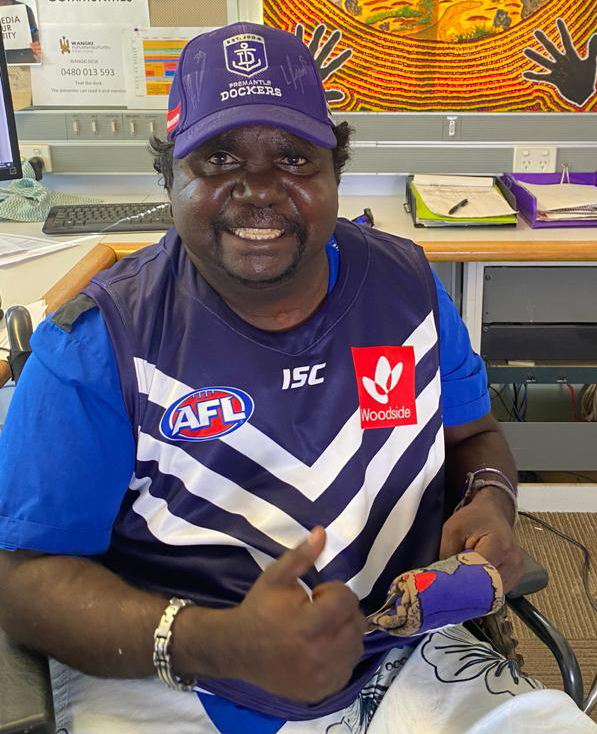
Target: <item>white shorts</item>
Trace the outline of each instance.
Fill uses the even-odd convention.
[[[561,691],[544,689],[536,680],[520,674],[515,665],[501,656],[486,643],[480,642],[461,626],[453,626],[427,635],[415,649],[395,649],[389,652],[382,664],[352,705],[343,710],[315,720],[286,722],[254,714],[204,693],[183,693],[170,690],[155,678],[139,680],[98,679],[82,674],[52,660],[51,667],[58,734],[450,734],[597,734],[597,726]]]

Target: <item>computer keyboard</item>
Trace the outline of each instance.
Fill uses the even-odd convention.
[[[155,231],[166,230],[174,224],[170,213],[169,202],[160,202],[80,204],[76,205],[59,205],[51,208],[42,229],[45,234],[58,235],[69,235],[83,233],[110,233],[144,231]]]

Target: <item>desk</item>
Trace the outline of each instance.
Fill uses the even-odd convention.
[[[516,227],[450,228],[427,229],[414,227],[411,217],[404,212],[399,197],[373,197],[369,198],[346,196],[340,200],[340,215],[351,218],[361,213],[365,205],[370,205],[373,211],[377,227],[384,231],[412,239],[423,247],[429,260],[434,264],[449,290],[449,270],[437,266],[441,263],[464,263],[462,289],[462,314],[469,331],[473,348],[480,352],[481,341],[484,270],[488,265],[585,266],[597,263],[597,228],[565,228],[534,230],[524,222],[519,222]],[[136,248],[135,244],[110,237],[110,243],[121,257]]]
[[[454,268],[454,263],[463,263],[462,312],[470,333],[473,346],[479,352],[481,343],[482,311],[485,267],[498,265],[521,266],[565,266],[588,267],[597,263],[597,228],[532,230],[522,221],[515,227],[454,228],[420,229],[413,226],[411,217],[402,210],[402,196],[345,196],[340,198],[340,215],[350,218],[360,214],[365,206],[372,208],[378,229],[415,240],[423,246],[431,262]],[[597,424],[552,422],[554,423],[502,424],[521,468],[587,470],[597,470]],[[71,249],[48,255],[0,271],[0,289],[6,306],[38,300],[69,269],[98,243],[109,244],[120,256],[158,238],[144,233],[121,235],[94,236]],[[0,230],[40,235],[41,225],[1,224]],[[597,369],[594,378],[580,381],[597,382]],[[541,465],[536,464],[540,455]]]
[[[73,247],[0,269],[0,293],[2,297],[4,310],[12,305],[30,303],[38,299],[88,252],[105,238],[99,235],[75,235],[71,237],[59,236],[45,236],[42,232],[42,223],[30,223],[0,222],[0,233],[10,233],[25,236],[43,237],[50,243],[75,240],[79,243]],[[157,232],[155,236],[147,232],[130,235],[111,235],[110,239],[117,239],[122,242],[131,241],[143,242],[156,241],[161,235]],[[101,199],[110,202],[141,201],[147,200],[154,201],[160,199],[158,194],[139,196],[106,196]]]
[[[403,212],[401,196],[342,196],[340,200],[340,215],[351,218],[361,213],[366,205],[372,208],[378,229],[412,239],[422,245],[432,262],[486,263],[491,262],[576,263],[597,262],[597,228],[534,230],[521,221],[516,227],[452,228],[423,229],[414,227],[410,216]],[[34,301],[43,295],[58,279],[81,259],[96,243],[108,241],[124,248],[138,243],[155,241],[160,234],[136,233],[130,234],[99,236],[93,235],[73,248],[48,255],[7,268],[0,269],[0,292],[6,306]],[[23,224],[2,222],[0,232],[11,232],[17,234],[41,236],[41,224]],[[109,201],[156,199],[154,195],[143,197],[104,197]]]

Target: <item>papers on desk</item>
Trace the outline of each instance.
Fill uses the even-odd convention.
[[[80,243],[81,238],[56,243],[49,240],[30,236],[26,236],[2,234],[0,237],[0,267],[10,265],[28,259],[34,258],[45,254],[51,252],[72,247]]]
[[[518,183],[525,188],[537,199],[537,216],[542,219],[549,220],[566,220],[572,217],[577,218],[597,219],[597,187],[592,185],[565,183],[555,184],[535,184],[523,182]]]
[[[493,177],[416,175],[409,180],[410,197],[416,224],[429,227],[446,226],[516,224],[516,210],[506,199]]]

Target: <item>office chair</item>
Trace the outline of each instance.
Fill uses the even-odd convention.
[[[9,640],[0,628],[0,734],[54,734],[55,729],[48,661],[44,656],[22,649]],[[522,580],[507,596],[507,604],[552,652],[560,670],[564,689],[581,709],[589,713],[597,701],[597,675],[588,698],[584,700],[583,683],[577,659],[569,644],[562,635],[525,597],[542,589],[547,585],[548,577],[546,570],[524,552],[524,568]],[[106,245],[97,245],[44,296],[49,313],[78,294],[89,282],[95,273],[112,265],[118,258],[140,247],[133,245],[116,250]],[[31,324],[25,309],[17,307],[7,313],[10,349],[8,362],[0,362],[0,387],[11,376],[17,380],[28,355]],[[471,630],[479,639],[487,641],[508,658],[521,662],[511,632],[511,626],[503,610],[495,614],[469,623]]]

